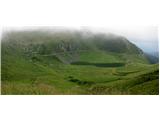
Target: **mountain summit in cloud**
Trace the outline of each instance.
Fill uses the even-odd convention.
[[[157,58],[147,54],[135,44],[129,41],[127,37],[111,33],[92,31],[88,29],[56,29],[43,29],[38,28],[38,29],[13,30],[4,33],[2,37],[1,44],[2,48],[1,52],[2,56],[1,61],[1,80],[1,90],[2,94],[37,94],[48,95],[63,94],[71,95],[75,94],[80,95],[112,95],[114,94],[119,95],[130,94],[134,95],[136,94],[140,95],[144,94],[151,95],[159,94],[159,70],[157,61],[155,61]]]

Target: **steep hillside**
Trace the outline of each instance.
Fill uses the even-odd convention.
[[[148,60],[141,49],[140,49],[135,45],[128,41],[125,37],[119,36],[112,34],[107,34],[78,31],[70,31],[66,30],[58,31],[52,31],[37,30],[33,31],[16,31],[8,32],[4,33],[1,42],[1,51],[2,57],[1,61],[2,77],[2,94],[159,94],[159,87],[158,72],[159,74],[158,64],[149,64]]]
[[[142,51],[140,49],[123,37],[114,35],[112,34],[95,34],[91,33],[87,35],[82,32],[77,31],[77,32],[64,31],[58,32],[35,31],[34,31],[27,31],[23,32],[11,32],[5,35],[2,39],[2,54],[16,54],[20,54],[29,58],[41,56],[56,56],[61,62],[66,63],[70,63],[74,61],[78,61],[80,60],[85,61],[85,54],[87,58],[87,56],[92,56],[93,54],[92,60],[97,59],[96,53],[97,54],[103,54],[101,58],[104,60],[99,62],[106,62],[110,60],[110,58],[114,58],[111,61],[115,58],[115,61],[126,61],[131,60],[130,58],[125,55],[132,55],[136,57],[136,58],[140,60],[140,58],[143,62],[147,62],[147,61],[144,56]]]

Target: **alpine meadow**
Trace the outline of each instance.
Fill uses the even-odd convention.
[[[159,95],[159,57],[148,54],[127,38],[127,37],[112,33],[97,32],[93,32],[89,30],[65,29],[56,29],[40,29],[18,30],[12,30],[3,32],[1,42],[1,94],[6,95]]]

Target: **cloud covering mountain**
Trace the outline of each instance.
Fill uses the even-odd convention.
[[[11,30],[22,30],[43,29],[41,28],[48,30],[52,29],[53,30],[61,30],[65,29],[72,30],[77,30],[88,31],[106,33],[112,33],[117,34],[123,36],[124,36],[130,41],[137,45],[139,47],[145,52],[151,53],[160,51],[159,50],[158,45],[158,27],[152,26],[124,26],[102,27],[98,27],[80,26],[64,27],[60,26],[52,26],[48,27],[19,27],[5,28],[0,32]]]

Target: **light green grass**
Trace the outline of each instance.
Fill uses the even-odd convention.
[[[133,64],[127,66],[119,67],[111,68],[113,67],[98,67],[90,65],[73,65],[59,64],[53,65],[52,59],[49,59],[48,64],[41,62],[31,62],[24,59],[19,58],[18,62],[14,61],[13,60],[11,64],[5,63],[9,67],[3,66],[6,69],[2,69],[2,94],[158,94],[158,79],[156,82],[153,78],[153,83],[151,78],[151,80],[137,83],[140,79],[138,77],[142,75],[146,75],[158,69],[158,65]],[[85,82],[94,82],[91,84],[84,84],[82,85],[75,82],[70,82],[71,77],[74,79],[79,79],[80,83]],[[140,91],[142,86],[142,92]]]
[[[2,37],[2,51],[1,74],[2,78],[1,85],[1,94],[43,94],[41,95],[50,94],[78,94],[82,95],[83,94],[87,95],[94,94],[100,94],[104,95],[109,94],[113,95],[114,94],[159,94],[159,89],[158,80],[159,72],[158,64],[152,65],[147,63],[148,61],[141,50],[137,47],[124,38],[120,36],[112,35],[92,34],[89,36],[82,35],[84,34],[80,32],[73,33],[64,31],[65,32],[50,33],[39,31],[29,31],[27,32],[24,31],[20,32],[12,32],[7,35],[9,36]],[[85,63],[87,64],[73,64],[74,62]]]

